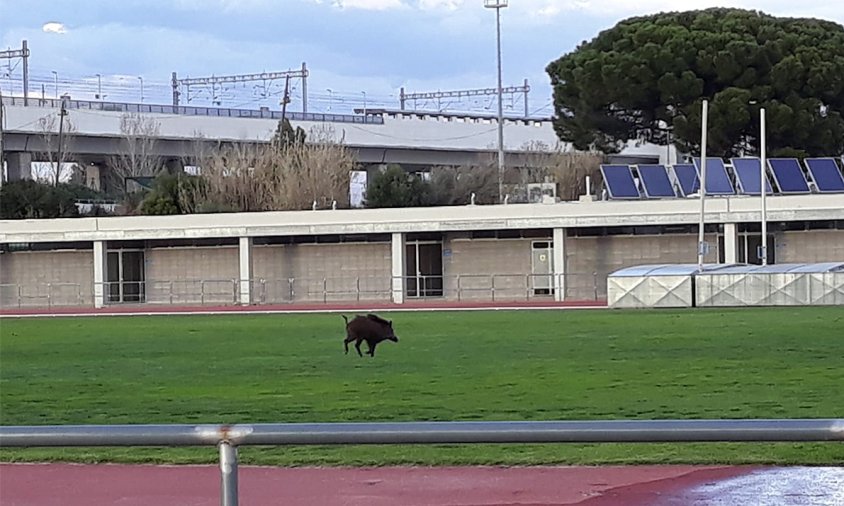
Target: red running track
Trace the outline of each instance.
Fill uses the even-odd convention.
[[[288,504],[302,506],[559,506],[564,505],[601,506],[807,505],[828,506],[844,504],[844,468],[800,468],[665,466],[550,467],[433,467],[331,468],[281,468],[241,466],[239,473],[239,498],[242,505]],[[202,506],[219,504],[220,476],[218,466],[158,466],[47,464],[2,464],[0,468],[0,503],[4,506],[67,506],[113,504],[129,506],[154,504],[158,506]]]
[[[383,311],[504,310],[533,309],[599,309],[608,307],[606,301],[568,301],[564,302],[546,301],[500,302],[432,302],[411,302],[397,304],[381,302],[355,302],[343,303],[254,305],[244,306],[237,305],[197,306],[145,305],[116,305],[103,308],[83,307],[29,308],[0,308],[0,317],[45,316],[137,315],[172,314],[218,314],[241,313],[251,314],[272,313],[293,313],[359,311]]]

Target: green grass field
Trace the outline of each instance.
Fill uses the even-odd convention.
[[[349,421],[623,419],[697,418],[795,418],[844,417],[844,307],[673,311],[533,311],[393,313],[399,343],[382,342],[374,359],[342,354],[343,321],[337,314],[55,318],[0,320],[0,425],[78,424],[320,422]],[[720,463],[841,464],[844,460],[843,444],[706,444],[615,444],[346,446],[244,447],[241,452],[243,463],[279,465],[492,464]],[[210,448],[1,449],[0,461],[215,462],[217,452]]]

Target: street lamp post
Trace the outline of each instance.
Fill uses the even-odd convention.
[[[98,92],[96,97],[99,101],[103,99],[101,85],[101,74],[96,74],[96,75],[98,79]]]
[[[140,75],[138,78],[140,82],[140,100],[143,104],[144,98],[144,88],[143,79]]]
[[[328,107],[327,109],[329,113],[331,110],[332,101],[333,95],[333,91],[330,87],[325,90],[329,93],[329,98]]]
[[[707,163],[707,146],[708,124],[708,100],[703,100],[702,105],[701,144],[701,163],[699,179],[700,205],[699,231],[698,244],[698,270],[702,272],[703,270],[704,257],[707,251],[705,240],[705,207]]]
[[[367,111],[366,92],[364,91],[362,91],[363,99],[363,114],[365,118],[366,116]]]
[[[767,153],[766,130],[766,112],[765,108],[760,108],[760,162],[761,167],[760,172],[761,214],[761,249],[760,253],[762,265],[767,265],[768,261],[767,242],[766,196],[766,175]]]
[[[55,91],[55,98],[58,99],[58,76],[57,71],[52,71],[50,72],[54,75]]]
[[[502,86],[501,42],[500,17],[500,9],[508,7],[508,0],[484,0],[484,8],[491,8],[496,10],[497,57],[497,86],[498,108],[498,173],[499,203],[503,203],[504,199],[503,183],[504,167],[503,123]]]

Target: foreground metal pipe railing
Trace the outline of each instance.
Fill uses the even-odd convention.
[[[717,442],[808,442],[844,441],[844,419],[760,419],[756,420],[693,420],[456,422],[339,423],[249,424],[229,425],[113,425],[65,426],[0,426],[0,447],[181,446],[215,445],[219,447],[221,471],[221,505],[227,506],[237,505],[237,445],[254,445],[399,444],[492,443],[582,443]]]

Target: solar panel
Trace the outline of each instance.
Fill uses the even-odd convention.
[[[723,161],[721,158],[711,157],[707,157],[706,178],[706,193],[714,195],[735,195],[735,190],[730,179]],[[699,174],[701,171],[701,162],[700,158],[695,158],[694,162]]]
[[[819,192],[824,193],[831,193],[844,192],[844,178],[839,170],[834,158],[807,158],[805,161],[811,176]]]
[[[674,190],[665,168],[663,165],[637,165],[637,171],[642,181],[645,196],[649,198],[670,197],[676,197]]]
[[[680,188],[681,196],[687,196],[696,193],[699,189],[699,180],[697,172],[693,164],[677,164],[673,166],[674,173]]]
[[[761,167],[761,160],[757,158],[733,158],[731,160],[736,176],[737,185],[739,189],[739,193],[746,195],[761,195],[760,177]],[[766,194],[771,195],[773,192],[766,173],[765,180]]]
[[[800,194],[811,193],[802,169],[798,160],[794,158],[782,159],[775,159],[768,159],[768,164],[774,179],[782,194]]]
[[[600,167],[610,198],[615,199],[639,199],[640,195],[629,166],[625,165],[602,165]]]

